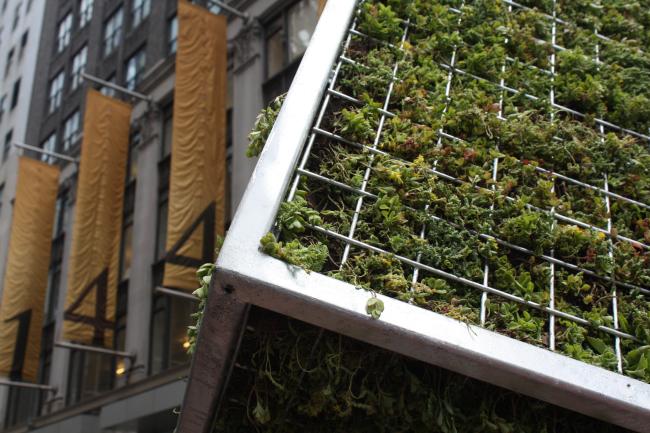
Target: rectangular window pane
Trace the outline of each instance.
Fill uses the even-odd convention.
[[[93,12],[94,0],[80,0],[79,17],[80,28],[82,28],[91,20]]]
[[[10,109],[12,110],[16,107],[19,99],[21,80],[20,78],[15,81],[13,88]]]
[[[167,225],[168,211],[168,205],[167,201],[165,201],[159,205],[158,216],[157,244],[156,249],[156,257],[159,259],[164,257],[166,248]]]
[[[131,90],[134,90],[140,82],[145,71],[146,67],[146,53],[145,48],[141,48],[127,61],[126,70],[126,78],[125,76],[126,87]]]
[[[80,123],[80,115],[79,111],[75,111],[65,122],[64,126],[63,145],[63,150],[68,151],[73,144],[77,141],[79,137]]]
[[[105,22],[104,37],[104,55],[106,56],[112,53],[120,44],[122,34],[123,12],[121,7]]]
[[[81,75],[85,70],[87,59],[87,48],[85,45],[82,49],[77,52],[73,59],[72,72],[72,77],[71,90],[75,90],[81,83],[82,77]]]
[[[13,130],[11,130],[5,135],[5,139],[3,153],[3,161],[7,161],[12,144],[13,138]]]
[[[195,311],[196,303],[189,300],[182,299],[177,297],[170,298],[172,306],[171,312],[170,335],[170,367],[184,364],[190,361],[187,351],[188,346],[187,339],[187,327],[191,325],[193,320],[191,316]]]
[[[122,242],[121,263],[121,280],[125,280],[130,278],[130,273],[132,257],[133,250],[132,246],[133,234],[133,225],[131,224],[123,228]]]
[[[288,38],[288,61],[291,62],[302,55],[305,52],[317,23],[318,17],[317,13],[318,9],[318,0],[302,0],[290,8],[288,12],[288,25],[289,29]]]
[[[272,77],[278,73],[284,68],[285,62],[285,55],[283,32],[280,28],[274,32],[274,33],[267,37],[266,44],[267,77]]]
[[[68,13],[63,20],[59,23],[57,37],[57,52],[61,52],[69,45],[71,36],[73,18],[71,13]]]
[[[169,37],[168,40],[168,51],[171,55],[177,51],[178,25],[178,20],[176,15],[169,21],[168,26]]]
[[[53,133],[45,140],[41,146],[43,150],[50,152],[56,152],[56,135]],[[41,156],[41,160],[48,163],[54,163],[54,158],[44,153]]]
[[[150,0],[133,0],[132,7],[132,27],[135,28],[149,15],[150,11],[151,4]]]
[[[155,374],[164,370],[166,366],[167,352],[168,343],[167,338],[167,297],[159,296],[154,299],[154,306],[152,315],[151,368],[151,374]]]
[[[65,80],[63,70],[57,74],[57,76],[50,82],[49,103],[49,113],[53,113],[56,109],[60,107],[62,98],[62,94]]]

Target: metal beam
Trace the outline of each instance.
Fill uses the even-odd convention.
[[[215,5],[223,9],[232,14],[241,18],[245,21],[247,21],[250,19],[250,15],[248,13],[244,12],[241,11],[229,5],[224,2],[217,0],[209,0],[210,5]]]
[[[14,142],[11,144],[15,147],[35,152],[59,159],[77,164],[79,163],[79,159],[55,152],[50,151],[34,146],[18,142]]]
[[[176,430],[185,433],[211,433],[214,419],[225,394],[248,320],[250,306],[241,302],[217,285],[213,279],[196,347],[196,351],[192,359],[192,366]]]
[[[22,388],[37,389],[43,391],[56,392],[56,388],[48,385],[31,383],[27,382],[11,381],[0,379],[0,386],[15,387]]]
[[[89,74],[84,71],[81,75],[85,80],[104,86],[133,97],[147,102],[152,103],[154,99],[150,96],[137,92],[131,90],[124,87],[99,78]]]
[[[190,300],[198,302],[199,300],[195,295],[178,290],[174,289],[167,288],[165,287],[159,286],[155,288],[154,292],[166,295]]]
[[[67,349],[84,351],[98,353],[111,356],[131,359],[132,360],[136,358],[135,354],[129,352],[119,351],[108,349],[100,347],[83,345],[69,342],[60,341],[54,343],[54,346]]]

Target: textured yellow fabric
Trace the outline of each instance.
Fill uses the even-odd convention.
[[[17,183],[4,284],[2,303],[0,309],[0,376],[11,377],[16,380],[35,381],[39,363],[43,312],[51,250],[52,234],[58,188],[59,168],[22,156],[19,160]],[[21,339],[18,333],[22,316],[23,323],[26,339]],[[15,359],[23,359],[22,368],[13,369]],[[21,346],[25,348],[24,357],[20,353]]]
[[[186,290],[194,290],[197,286],[195,273],[199,263],[214,260],[214,239],[216,234],[222,234],[224,229],[226,162],[226,130],[225,111],[227,88],[226,84],[227,44],[226,31],[227,23],[224,16],[219,16],[181,0],[178,11],[179,27],[178,48],[176,60],[176,73],[168,220],[166,247],[164,286]],[[203,216],[207,217],[193,231],[191,226]],[[205,212],[212,206],[215,217],[209,219]],[[208,227],[204,226],[210,219],[214,222]]]
[[[130,129],[131,106],[103,95],[97,91],[89,90],[87,95],[83,139],[76,197],[74,223],[64,318],[63,339],[89,345],[112,345],[112,325],[114,321],[119,267],[119,258],[126,168]]]

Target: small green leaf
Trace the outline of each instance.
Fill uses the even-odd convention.
[[[367,314],[371,316],[374,319],[379,319],[381,315],[384,310],[384,303],[379,298],[373,297],[367,300],[366,309]]]

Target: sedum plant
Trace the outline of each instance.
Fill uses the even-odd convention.
[[[347,97],[332,96],[319,127],[333,134],[335,138],[318,134],[304,169],[315,176],[301,175],[298,194],[282,205],[274,232],[260,241],[262,250],[291,264],[344,280],[371,293],[367,314],[381,321],[381,312],[373,294],[381,294],[546,348],[555,335],[555,351],[615,371],[618,364],[613,335],[597,327],[617,328],[632,338],[621,338],[623,373],[650,383],[648,344],[650,269],[650,153],[644,137],[650,124],[650,59],[638,42],[646,37],[647,17],[636,7],[614,1],[603,7],[584,1],[528,1],[519,6],[486,0],[433,2],[427,1],[369,0],[362,3],[357,18],[358,30],[343,55],[354,62],[344,62],[334,86]],[[479,284],[486,284],[521,301],[515,302],[493,294],[482,300],[482,292],[458,280],[414,269],[405,258]],[[383,250],[382,254],[332,239],[317,226]],[[577,319],[557,318],[552,330],[548,312],[539,310],[550,306]],[[632,25],[633,41],[618,37],[624,23]],[[573,21],[553,26],[549,14],[555,13]],[[618,324],[613,317],[614,288],[617,296]],[[526,307],[524,302],[536,303],[538,309]]]

